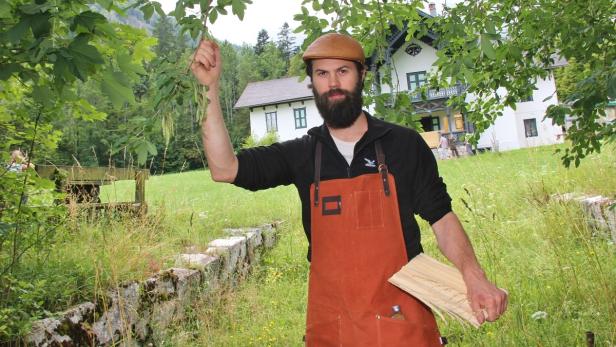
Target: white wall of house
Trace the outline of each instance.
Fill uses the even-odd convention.
[[[323,121],[318,112],[314,100],[306,100],[289,103],[284,103],[273,105],[254,107],[250,113],[250,126],[252,135],[260,139],[267,134],[266,113],[276,112],[277,129],[277,133],[280,141],[290,140],[305,135],[310,128],[321,125]],[[294,109],[300,109],[305,107],[306,113],[306,128],[296,128],[294,112]]]
[[[478,145],[480,148],[485,147],[495,148],[496,145],[499,150],[507,150],[553,144],[562,143],[564,139],[562,130],[559,126],[553,125],[550,119],[544,119],[548,106],[559,103],[558,102],[555,92],[556,85],[551,74],[545,79],[540,79],[535,86],[532,101],[522,102],[516,104],[516,111],[508,107],[504,109],[503,116],[498,118],[494,124],[484,132],[480,138]],[[527,136],[525,126],[525,120],[536,123],[536,134],[532,133]],[[542,101],[550,96],[553,96],[548,100]]]

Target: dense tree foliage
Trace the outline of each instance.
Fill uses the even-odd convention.
[[[374,54],[378,59],[383,57],[387,36],[391,28],[408,28],[407,40],[425,34],[428,29],[438,34],[438,57],[431,87],[445,87],[460,83],[468,87],[464,95],[448,100],[451,106],[461,109],[475,125],[477,136],[500,116],[504,106],[515,107],[516,102],[526,98],[537,80],[549,77],[551,67],[558,58],[583,63],[587,73],[580,74],[573,90],[560,104],[549,108],[546,116],[558,125],[564,125],[567,116],[574,120],[567,132],[572,146],[566,149],[562,157],[565,165],[576,164],[589,153],[600,150],[603,141],[614,141],[616,134],[616,124],[602,121],[607,101],[616,99],[616,31],[614,25],[613,0],[600,0],[591,2],[530,0],[518,1],[485,0],[462,2],[447,10],[443,16],[424,21],[417,11],[422,3],[418,1],[366,1],[352,0],[341,2],[325,0],[308,0],[303,3],[311,6],[316,13],[310,13],[305,6],[295,18],[303,23],[298,29],[307,35],[305,46],[324,31],[332,29],[352,32],[365,46],[368,54]],[[394,105],[395,114],[408,113],[410,104],[401,94]],[[383,106],[387,103],[377,98],[378,109],[385,115],[392,113]],[[471,93],[479,97],[469,102],[466,96]],[[324,19],[322,13],[333,19]]]

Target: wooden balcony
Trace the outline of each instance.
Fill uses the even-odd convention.
[[[462,85],[457,85],[452,87],[437,89],[431,89],[427,90],[426,97],[426,101],[441,99],[445,99],[453,96],[462,94],[466,89],[466,87]],[[417,102],[424,101],[420,92],[418,91],[411,92],[411,102]]]

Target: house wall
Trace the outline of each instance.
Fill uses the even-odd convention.
[[[266,135],[266,122],[265,113],[270,112],[277,112],[278,137],[280,141],[290,140],[305,135],[310,128],[321,125],[323,121],[318,112],[314,100],[306,100],[289,103],[283,103],[275,105],[270,105],[263,107],[254,107],[250,113],[250,120],[251,134],[259,139]],[[306,115],[307,127],[296,129],[295,126],[294,109],[306,107]]]
[[[482,135],[479,140],[478,147],[487,147],[494,148],[495,144],[497,145],[499,150],[506,150],[562,143],[564,140],[562,129],[558,126],[553,125],[550,119],[544,119],[548,106],[559,103],[555,93],[556,86],[551,74],[545,79],[540,79],[535,86],[532,101],[516,103],[516,110],[508,107],[504,109],[503,116],[498,118],[493,126],[487,129]],[[524,119],[535,119],[537,127],[537,136],[533,137],[526,137],[524,123]],[[553,96],[548,100],[542,101],[550,96]],[[502,95],[506,94],[503,90]]]

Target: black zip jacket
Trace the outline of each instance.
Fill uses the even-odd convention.
[[[439,175],[434,155],[421,136],[414,130],[373,118],[365,112],[368,122],[368,130],[355,146],[353,159],[350,166],[338,150],[326,126],[322,125],[309,130],[307,135],[296,139],[274,144],[270,146],[246,149],[238,152],[239,169],[233,184],[253,191],[270,188],[280,185],[294,184],[298,190],[302,206],[302,219],[305,233],[310,244],[310,187],[314,179],[314,157],[316,141],[322,141],[322,159],[321,180],[355,177],[359,175],[378,172],[376,154],[374,146],[375,140],[380,139],[390,173],[394,176],[397,189],[400,216],[407,254],[409,260],[422,251],[419,228],[414,216],[416,213],[431,224],[435,223],[451,210],[451,199],[446,190],[446,186]],[[310,247],[307,254],[310,261]]]

